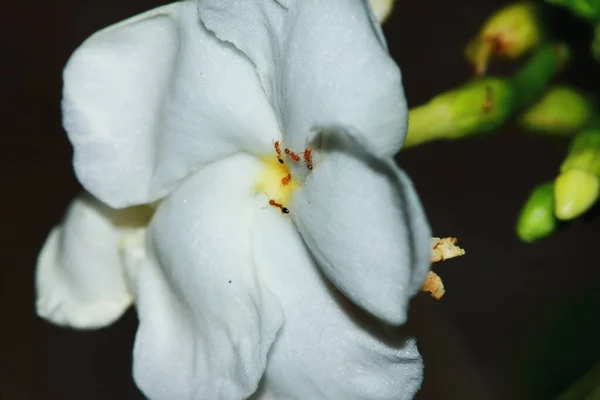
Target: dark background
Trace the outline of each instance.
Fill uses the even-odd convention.
[[[548,239],[535,244],[522,244],[514,235],[515,219],[532,186],[554,177],[565,152],[566,140],[528,136],[509,126],[498,133],[466,141],[433,143],[402,153],[398,160],[414,180],[437,236],[457,236],[468,255],[436,266],[446,285],[447,295],[439,302],[422,293],[412,304],[410,322],[417,335],[426,366],[425,383],[417,399],[545,399],[564,388],[599,357],[599,287],[598,237],[600,219],[591,214]],[[93,332],[77,332],[52,326],[35,317],[33,282],[35,259],[48,231],[60,219],[66,205],[80,189],[71,169],[71,148],[61,127],[60,114],[61,70],[70,53],[90,34],[105,26],[163,3],[149,0],[105,1],[64,0],[4,3],[0,39],[2,54],[2,130],[0,134],[2,194],[0,200],[2,297],[0,352],[2,399],[93,399],[141,399],[130,378],[131,352],[137,321],[131,310],[113,327]],[[496,0],[469,1],[399,0],[393,16],[385,27],[391,52],[402,68],[409,105],[414,106],[471,78],[471,70],[462,57],[462,48],[489,13],[507,2]],[[593,69],[585,67],[566,76],[582,87],[597,91]]]

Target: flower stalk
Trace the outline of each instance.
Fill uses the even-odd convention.
[[[515,104],[512,105],[514,110],[520,109],[530,104],[538,98],[551,80],[559,72],[563,70],[569,58],[569,48],[563,43],[548,43],[543,46],[533,55],[525,66],[514,75],[511,82],[516,93]]]

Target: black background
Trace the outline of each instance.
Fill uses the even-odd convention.
[[[504,399],[549,398],[551,392],[561,390],[598,356],[598,323],[590,312],[598,313],[599,264],[598,257],[600,219],[592,214],[550,238],[535,244],[521,244],[514,235],[514,223],[523,202],[534,185],[554,177],[565,150],[566,140],[528,136],[510,126],[497,133],[465,141],[433,143],[401,153],[398,161],[414,180],[437,236],[457,236],[468,255],[435,267],[446,283],[447,295],[439,302],[422,293],[412,304],[410,322],[417,335],[426,366],[425,383],[417,399]],[[35,316],[33,282],[35,259],[49,229],[58,222],[68,202],[80,189],[71,170],[71,148],[61,127],[60,114],[61,70],[71,52],[88,36],[102,27],[163,3],[149,0],[106,1],[65,0],[4,3],[0,39],[2,54],[2,130],[0,134],[0,179],[2,303],[0,353],[2,399],[142,399],[131,380],[131,351],[137,320],[132,310],[111,328],[93,332],[78,332],[49,325]],[[507,2],[496,0],[469,1],[399,0],[393,16],[385,27],[391,53],[402,68],[409,105],[414,106],[471,78],[471,70],[462,57],[462,48],[489,13]],[[598,71],[585,67],[566,75],[581,87],[598,91]],[[538,390],[533,394],[531,387],[536,378]],[[558,326],[548,332],[548,322]]]

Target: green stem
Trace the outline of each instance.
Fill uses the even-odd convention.
[[[540,96],[550,81],[563,67],[568,57],[568,48],[563,44],[557,44],[547,43],[540,48],[531,58],[527,64],[518,72],[512,77],[512,84],[516,94],[513,106],[513,110],[518,110],[530,104]]]

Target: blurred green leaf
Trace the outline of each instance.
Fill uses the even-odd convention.
[[[600,21],[600,0],[547,0],[548,3],[550,3],[566,7],[574,14],[584,18],[591,21]]]
[[[591,47],[592,54],[596,61],[600,62],[600,23],[597,23],[594,28],[594,36]]]

